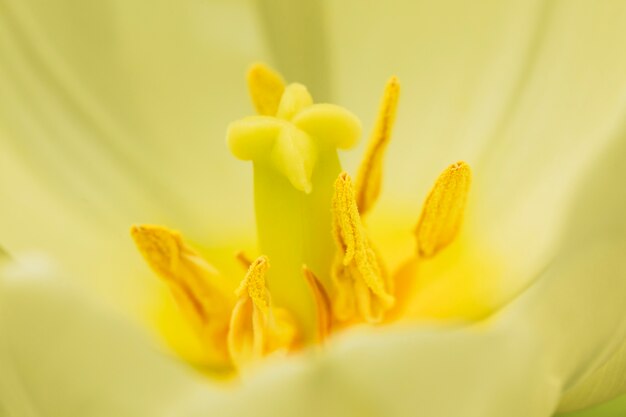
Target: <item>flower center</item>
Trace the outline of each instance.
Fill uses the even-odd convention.
[[[321,343],[334,332],[359,323],[385,323],[407,317],[441,317],[447,315],[436,309],[437,301],[420,299],[429,262],[454,241],[461,227],[471,179],[470,169],[463,161],[452,164],[440,175],[425,202],[415,231],[416,253],[395,273],[389,274],[362,221],[373,208],[380,193],[384,152],[390,140],[399,98],[399,82],[394,76],[387,83],[374,131],[354,184],[349,175],[341,170],[337,149],[348,149],[356,143],[361,133],[361,122],[344,108],[330,104],[315,104],[305,87],[299,84],[285,85],[280,76],[263,65],[254,65],[248,73],[248,86],[257,114],[232,123],[228,128],[227,139],[230,150],[239,159],[252,161],[254,168],[254,195],[260,256],[252,261],[241,253],[238,257],[248,270],[234,294],[219,273],[175,232],[160,226],[133,226],[132,235],[138,248],[150,266],[169,288],[186,321],[191,325],[212,366],[218,366],[243,371],[263,357],[292,352],[315,343]],[[471,319],[479,308],[459,309],[461,315]],[[421,307],[414,307],[417,299]]]

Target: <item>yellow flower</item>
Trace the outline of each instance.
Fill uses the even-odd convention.
[[[499,415],[544,416],[604,401],[624,392],[624,250],[623,131],[626,61],[621,53],[625,12],[618,3],[523,2],[371,4],[365,11],[360,4],[274,3],[264,8],[259,21],[245,2],[134,3],[113,1],[97,5],[6,2],[2,5],[0,132],[3,142],[0,165],[4,193],[0,243],[13,256],[33,247],[45,250],[61,261],[63,269],[92,293],[89,297],[50,280],[25,280],[35,272],[4,269],[0,289],[0,410],[17,415],[261,415]],[[213,273],[189,248],[194,247],[225,276],[243,277],[231,255],[236,248],[251,254],[252,207],[240,197],[251,194],[245,171],[220,148],[224,125],[242,115],[243,89],[239,87],[239,70],[253,60],[265,57],[267,47],[289,79],[301,80],[324,102],[333,91],[336,101],[371,122],[379,83],[395,72],[403,82],[403,96],[385,173],[381,204],[367,214],[367,229],[356,227],[349,180],[343,175],[337,189],[336,210],[346,215],[335,231],[350,269],[349,242],[371,261],[372,243],[391,266],[409,260],[414,240],[407,225],[418,220],[421,202],[439,172],[452,161],[467,160],[474,173],[462,232],[432,260],[419,265],[418,296],[406,325],[366,327],[331,337],[320,352],[308,349],[292,358],[271,361],[237,388],[216,386],[154,350],[154,342],[90,303],[94,294],[145,321],[163,299],[161,284],[146,274],[127,237],[127,223],[165,224],[180,230],[194,245],[183,245],[175,234],[169,243],[184,255],[183,268]],[[268,261],[260,257],[235,296],[224,304],[206,304],[218,311],[253,311],[257,322],[266,323],[271,300],[280,306],[270,280],[282,261],[269,255],[268,295],[262,279]],[[379,310],[393,309],[388,286],[364,285],[381,300],[374,311],[365,307],[372,294],[356,299],[359,320],[377,321]],[[292,184],[307,192],[310,167],[328,167],[323,156],[296,169],[290,153],[278,157]],[[423,256],[437,250],[451,235],[425,225],[417,237]],[[355,197],[359,208],[379,193],[375,170]],[[318,290],[313,267],[298,282]],[[439,210],[425,210],[420,223],[432,226]],[[194,363],[206,363],[194,347],[185,352]],[[240,337],[241,353],[258,342]],[[344,168],[357,173],[355,161],[346,157]],[[251,328],[241,315],[242,336]],[[287,330],[276,340],[291,340]],[[462,326],[459,317],[477,324]],[[366,229],[369,245],[359,238]],[[356,228],[346,235],[343,224]]]

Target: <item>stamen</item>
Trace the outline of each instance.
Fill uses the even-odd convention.
[[[337,295],[334,301],[333,308],[336,317],[340,320],[345,321],[354,319],[358,315],[362,319],[368,322],[379,322],[383,317],[384,312],[394,304],[394,297],[390,295],[390,283],[380,267],[377,255],[370,245],[360,218],[356,203],[351,179],[346,173],[342,173],[335,183],[335,194],[333,200],[333,224],[334,234],[338,250],[336,254],[332,275],[334,281],[337,288]]]
[[[322,284],[312,271],[307,266],[303,266],[303,274],[311,290],[316,305],[317,317],[317,337],[319,343],[323,343],[330,334],[332,326],[332,308],[330,300],[326,291]]]
[[[178,233],[161,226],[142,225],[131,227],[131,234],[138,249],[146,261],[156,274],[166,282],[174,298],[182,312],[191,323],[205,346],[210,350],[217,349],[223,354],[223,359],[227,360],[227,352],[225,339],[228,329],[230,314],[234,301],[231,291],[217,271],[189,246],[182,239]]]
[[[227,340],[229,354],[236,367],[240,368],[274,352],[281,351],[288,351],[295,348],[297,340],[297,328],[293,320],[286,310],[276,308],[272,306],[270,294],[265,284],[265,277],[270,264],[266,256],[261,256],[252,263],[244,279],[236,292],[238,299],[232,313]]]
[[[394,76],[387,82],[379,110],[375,127],[371,137],[368,143],[368,148],[359,168],[356,180],[356,199],[360,214],[363,217],[368,213],[375,203],[380,193],[381,188],[383,159],[387,146],[390,142],[392,129],[394,125],[396,116],[400,89],[398,78]]]
[[[269,261],[266,256],[261,256],[252,263],[244,279],[235,293],[237,297],[241,298],[247,294],[251,299],[253,303],[265,313],[269,308],[269,293],[265,286],[265,276],[269,267]]]
[[[451,243],[459,232],[462,222],[471,181],[471,170],[465,162],[458,162],[448,167],[438,178],[424,204],[420,218],[415,231],[418,252],[421,257],[431,257]]]
[[[274,116],[277,112],[281,98],[285,89],[285,83],[280,75],[266,66],[260,63],[255,63],[249,70],[247,76],[248,88],[254,107],[259,115]]]

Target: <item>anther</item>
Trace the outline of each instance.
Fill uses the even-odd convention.
[[[221,350],[226,359],[226,351],[225,336],[227,332],[230,314],[234,301],[231,290],[216,270],[188,245],[183,240],[178,233],[161,226],[142,225],[131,227],[131,234],[138,249],[150,267],[168,286],[176,302],[184,315],[192,324],[203,344],[210,350],[216,349]]]
[[[341,173],[335,184],[335,194],[333,200],[333,227],[337,248],[337,252],[332,273],[333,280],[337,288],[337,295],[333,304],[333,310],[337,318],[344,321],[354,319],[356,315],[368,322],[378,322],[383,319],[384,312],[394,304],[394,298],[390,293],[390,283],[379,264],[378,258],[367,237],[358,212],[351,179],[346,173]]]
[[[418,253],[422,257],[431,257],[451,243],[457,235],[461,227],[471,180],[471,170],[465,162],[458,162],[451,165],[440,175],[427,198],[423,206],[422,212],[415,231]]]
[[[360,214],[363,217],[368,213],[375,203],[379,196],[381,188],[383,168],[383,159],[388,145],[391,139],[391,135],[395,120],[397,111],[400,89],[398,78],[394,76],[387,82],[381,102],[374,130],[371,135],[365,155],[359,167],[356,182],[356,199]]]
[[[238,299],[232,312],[227,340],[228,351],[235,366],[240,368],[274,352],[281,351],[287,352],[295,347],[298,334],[297,328],[291,316],[286,310],[275,308],[272,304],[269,291],[266,286],[265,279],[269,265],[267,256],[261,256],[251,264],[246,275],[236,293]]]

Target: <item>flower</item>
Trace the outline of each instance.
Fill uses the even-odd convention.
[[[3,335],[0,382],[15,394],[0,403],[13,414],[28,415],[35,407],[53,415],[73,415],[81,404],[94,404],[92,414],[127,415],[216,411],[234,412],[253,406],[259,415],[303,409],[329,415],[364,414],[407,415],[419,410],[430,415],[449,415],[465,404],[469,415],[547,415],[557,408],[577,408],[622,393],[624,327],[619,313],[623,300],[623,195],[617,179],[622,178],[623,58],[619,53],[623,13],[606,2],[591,9],[570,3],[498,4],[468,5],[421,5],[402,14],[388,6],[372,8],[355,19],[332,26],[339,101],[368,120],[372,79],[396,72],[405,82],[404,117],[400,109],[395,137],[418,143],[396,142],[389,152],[394,168],[420,166],[385,183],[385,201],[393,201],[395,213],[420,211],[404,200],[425,195],[436,167],[464,157],[475,168],[474,184],[466,221],[467,233],[479,232],[482,241],[476,251],[497,248],[497,276],[506,276],[511,300],[485,329],[408,328],[347,335],[317,356],[282,362],[238,389],[225,393],[201,382],[152,351],[141,337],[56,286],[3,280],[1,327]],[[131,270],[142,271],[122,237],[123,224],[140,221],[175,225],[197,241],[210,227],[200,220],[233,210],[232,219],[247,229],[245,211],[232,200],[210,205],[218,194],[226,200],[235,196],[218,193],[218,184],[239,184],[239,168],[226,168],[213,185],[197,173],[209,166],[196,151],[213,127],[202,128],[208,108],[192,91],[219,98],[211,115],[225,123],[235,117],[239,100],[223,101],[238,90],[228,81],[232,61],[242,66],[254,57],[252,36],[212,37],[184,9],[155,4],[149,11],[136,5],[104,3],[98,16],[117,16],[116,26],[89,26],[73,37],[66,16],[88,17],[94,9],[33,8],[25,2],[6,4],[3,52],[10,58],[3,74],[3,135],[12,139],[2,156],[3,180],[10,178],[12,194],[4,199],[2,243],[11,254],[29,246],[47,249],[64,262],[65,268],[123,306],[150,299],[148,279],[137,288],[144,298],[136,297]],[[319,64],[307,66],[302,75],[322,96],[329,90],[310,74],[325,74],[324,43],[291,20],[281,19],[281,8],[264,12],[279,65],[295,73],[297,56],[314,57]],[[251,15],[238,3],[204,15],[216,19],[208,30],[234,32],[218,24],[225,15],[241,17],[239,28],[250,30]],[[211,81],[198,83],[209,57],[197,53],[214,38],[225,57]],[[151,48],[137,48],[130,44],[92,48],[104,31],[132,31],[125,39]],[[99,376],[68,385],[57,384],[60,357],[76,372]],[[225,222],[212,223],[214,244],[238,233]],[[134,390],[131,399],[114,383],[122,366]],[[330,19],[355,14],[353,4],[331,4]],[[69,329],[50,340],[48,350],[33,348],[48,329]],[[375,242],[397,231],[395,224],[386,221],[383,228],[371,231]],[[382,205],[369,221],[374,226],[391,209]],[[297,14],[310,26],[318,7]],[[297,47],[310,46],[310,54],[289,54],[295,39]],[[188,72],[173,83],[159,83],[182,69]],[[366,66],[368,71],[346,71],[351,62]],[[61,395],[45,395],[54,381]],[[157,70],[140,71],[149,62],[158,62]],[[85,239],[58,239],[60,235],[89,236]],[[225,121],[218,117],[220,109],[232,113]],[[213,168],[228,165],[216,155]],[[381,244],[399,257],[403,250]],[[127,297],[121,300],[113,294],[121,288]],[[114,74],[122,74],[119,84],[109,81]],[[185,136],[185,143],[171,141],[172,136]],[[68,169],[68,157],[78,173]],[[213,136],[221,136],[217,122]]]

